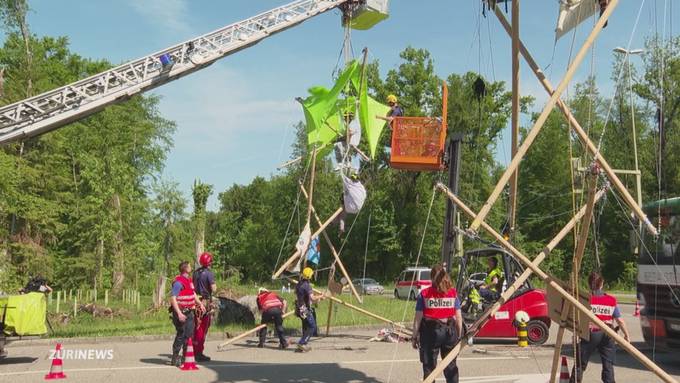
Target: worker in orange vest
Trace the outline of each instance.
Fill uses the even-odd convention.
[[[190,262],[184,261],[179,264],[179,273],[173,281],[170,299],[170,306],[169,310],[172,315],[172,321],[176,330],[176,334],[172,348],[172,352],[171,365],[179,367],[182,362],[179,356],[181,348],[185,356],[187,348],[187,342],[193,335],[194,330],[195,312],[198,307],[199,313],[206,311],[199,298],[195,293],[194,286],[191,276],[192,268]]]
[[[289,344],[284,335],[283,320],[282,316],[287,307],[287,302],[276,294],[265,288],[260,288],[258,291],[257,302],[258,308],[261,313],[261,324],[274,323],[276,333],[279,339],[279,349],[287,349]],[[259,342],[258,347],[263,349],[267,333],[267,327],[265,327],[259,331]]]

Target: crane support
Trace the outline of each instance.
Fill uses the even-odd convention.
[[[299,0],[280,7],[138,59],[132,61],[90,77],[4,107],[0,108],[0,144],[40,135],[90,115],[110,105],[124,100],[148,90],[158,87],[208,66],[217,60],[251,46],[267,37],[297,25],[315,16],[347,3],[361,4],[363,0]]]

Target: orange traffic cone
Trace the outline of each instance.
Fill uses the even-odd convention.
[[[633,314],[634,317],[639,317],[640,315],[640,307],[639,302],[640,301],[636,300],[634,313]]]
[[[560,375],[559,379],[559,383],[569,383],[570,379],[570,374],[568,369],[567,360],[565,356],[562,356],[561,367]]]
[[[191,336],[187,342],[187,350],[185,355],[184,356],[184,362],[180,369],[185,371],[192,370],[198,370],[198,368],[195,362],[194,355],[192,340]]]
[[[63,372],[63,362],[61,358],[61,344],[57,343],[55,352],[54,357],[52,360],[50,371],[44,378],[45,380],[62,379],[66,378],[66,376]]]

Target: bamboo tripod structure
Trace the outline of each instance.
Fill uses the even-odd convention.
[[[585,317],[604,332],[663,381],[668,382],[677,381],[594,315],[591,310],[568,292],[550,275],[541,270],[539,266],[547,254],[571,231],[578,220],[584,219],[574,258],[574,268],[571,281],[573,287],[577,287],[578,273],[588,233],[588,226],[591,219],[594,205],[603,195],[604,191],[595,192],[596,188],[595,181],[591,181],[587,203],[533,261],[528,258],[484,221],[505,186],[513,177],[519,165],[555,106],[561,110],[569,122],[570,126],[579,137],[593,157],[593,162],[597,163],[634,213],[652,234],[656,235],[657,231],[604,158],[565,104],[560,98],[594,41],[618,4],[618,0],[611,0],[568,69],[563,79],[555,90],[546,78],[519,38],[518,22],[519,10],[519,1],[513,1],[513,27],[509,23],[498,6],[494,5],[494,12],[513,41],[513,62],[518,48],[521,53],[538,79],[550,95],[550,99],[522,144],[513,155],[511,162],[481,210],[476,214],[442,184],[436,186],[474,221],[467,230],[475,233],[480,227],[489,234],[517,259],[529,268],[501,295],[501,299],[486,311],[473,325],[470,332],[460,340],[454,349],[423,382],[430,383],[442,374],[444,368],[456,358],[468,338],[474,335],[488,319],[515,291],[518,286],[534,273],[562,296],[565,301],[562,310],[562,315],[565,320],[570,310]],[[560,353],[564,328],[561,326],[554,355],[551,378],[553,383]],[[518,99],[519,95],[514,93],[517,89],[514,82],[519,68],[513,65],[513,98]]]

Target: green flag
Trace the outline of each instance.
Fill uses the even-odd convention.
[[[318,147],[327,145],[337,137],[344,134],[344,125],[340,119],[338,103],[338,98],[347,85],[359,72],[359,63],[353,60],[340,75],[333,88],[329,90],[323,87],[314,87],[309,89],[310,96],[302,102],[306,122],[308,138],[308,143],[310,146],[314,145]]]
[[[374,159],[381,134],[387,121],[376,118],[375,115],[386,116],[390,108],[389,107],[378,102],[369,96],[368,95],[365,88],[361,90],[360,99],[359,117],[361,126],[369,145],[370,153],[370,157]]]

